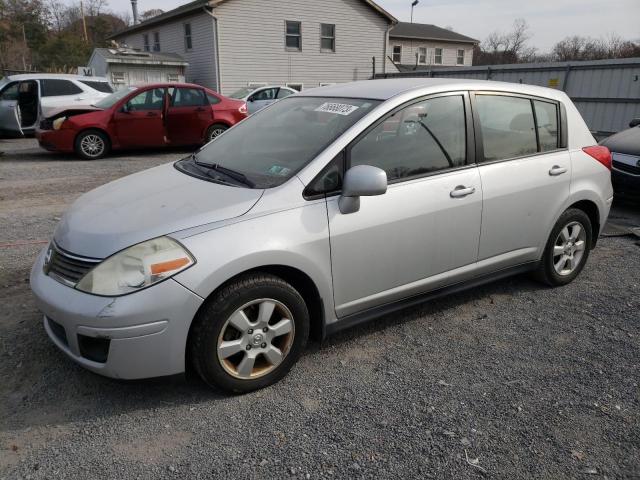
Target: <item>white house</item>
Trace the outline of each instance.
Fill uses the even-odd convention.
[[[418,70],[442,66],[471,66],[473,58],[473,48],[479,41],[450,30],[429,24],[398,22],[389,33],[389,48],[391,59],[400,71]]]
[[[398,21],[371,0],[316,0],[312,1],[284,0],[271,1],[257,0],[196,0],[170,11],[128,28],[110,37],[119,43],[148,52],[176,53],[182,56],[189,64],[185,72],[186,81],[201,84],[226,94],[248,85],[281,84],[298,89],[318,87],[322,85],[371,78],[374,72],[379,73],[396,70],[390,60],[388,49],[388,32]]]

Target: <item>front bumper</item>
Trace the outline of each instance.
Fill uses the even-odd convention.
[[[614,167],[612,170],[612,183],[614,190],[616,196],[637,200],[640,200],[640,175],[636,175],[619,170]]]
[[[38,307],[44,314],[45,330],[54,344],[73,360],[93,372],[113,378],[134,379],[171,375],[184,372],[187,337],[191,323],[203,299],[174,280],[170,279],[136,293],[118,297],[102,297],[88,294],[64,285],[43,273],[44,249],[39,256],[32,269],[30,282]],[[104,358],[95,346],[99,350],[104,346]]]
[[[41,147],[47,150],[52,151],[63,152],[70,153],[74,151],[74,143],[76,134],[75,130],[66,129],[54,130],[42,130],[38,128],[35,133],[35,135]]]

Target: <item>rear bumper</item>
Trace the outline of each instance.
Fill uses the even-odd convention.
[[[52,151],[72,153],[74,150],[75,131],[67,129],[55,130],[44,130],[36,129],[35,135],[41,147],[47,150]]]

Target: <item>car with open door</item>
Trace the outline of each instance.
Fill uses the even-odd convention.
[[[231,94],[229,97],[246,101],[249,114],[252,114],[279,100],[294,94],[298,93],[298,91],[292,88],[283,86],[272,85],[259,87],[251,86],[242,88]]]
[[[74,153],[84,159],[96,159],[104,157],[110,150],[155,147],[200,145],[215,138],[247,116],[246,102],[239,100],[229,99],[199,85],[168,83],[140,86],[121,90],[105,98],[88,108],[60,109],[40,123],[36,135],[41,147],[51,151]]]
[[[613,197],[610,152],[595,141],[575,106],[563,91],[527,85],[455,79],[407,78],[363,81],[311,90],[284,99],[248,118],[186,158],[111,182],[81,196],[67,211],[31,271],[31,283],[49,339],[70,358],[91,371],[111,377],[130,379],[177,374],[190,369],[211,385],[235,392],[248,392],[282,379],[303,353],[309,336],[322,337],[411,305],[514,274],[529,272],[548,286],[560,287],[574,281],[583,269],[607,218]]]
[[[4,77],[0,83],[0,131],[6,136],[18,137],[25,135],[33,134],[39,121],[50,114],[52,110],[64,107],[75,108],[85,108],[114,92],[106,78],[59,74],[24,74]]]

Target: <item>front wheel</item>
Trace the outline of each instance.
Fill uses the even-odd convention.
[[[97,130],[90,130],[79,133],[75,141],[75,151],[78,156],[86,160],[93,160],[102,158],[109,153],[110,145],[109,139],[106,134]]]
[[[257,273],[244,276],[225,287],[203,307],[196,317],[190,338],[189,353],[191,361],[201,378],[209,385],[238,393],[248,392],[273,384],[285,376],[301,355],[306,344],[309,332],[309,314],[303,298],[292,286],[280,278],[272,275]]]
[[[541,262],[535,274],[538,279],[551,286],[559,286],[568,284],[578,276],[586,263],[592,246],[592,223],[584,211],[577,209],[569,209],[561,215],[549,236]]]

